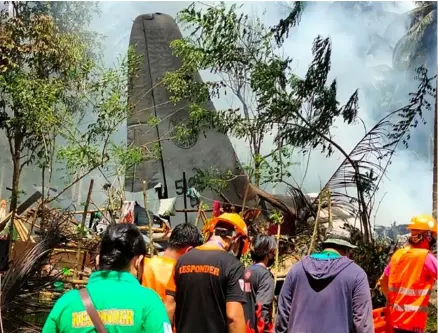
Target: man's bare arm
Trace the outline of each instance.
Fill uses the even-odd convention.
[[[244,312],[242,304],[239,302],[227,302],[226,305],[226,312],[228,323],[228,332],[231,333],[245,333],[245,323]]]
[[[176,306],[175,298],[174,297],[170,295],[166,295],[165,304],[166,310],[170,321],[173,326],[174,323],[174,317]]]
[[[379,280],[380,287],[382,292],[386,299],[387,297],[388,299],[389,288],[388,286],[389,280],[388,276],[384,273],[383,273]]]

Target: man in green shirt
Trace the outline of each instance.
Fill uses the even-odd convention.
[[[137,276],[141,276],[143,259],[146,252],[145,242],[135,225],[125,224],[110,225],[103,236],[99,261],[101,270],[93,273],[90,278],[86,287],[93,303],[108,333],[171,333],[171,328],[164,305],[156,292],[151,289],[140,286]],[[92,322],[86,311],[78,290],[72,290],[63,295],[57,302],[49,315],[44,327],[42,333],[91,333],[96,331]]]

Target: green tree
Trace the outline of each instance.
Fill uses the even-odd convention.
[[[304,152],[319,147],[329,155],[333,152],[333,142],[330,138],[330,127],[336,119],[341,118],[348,123],[353,123],[357,110],[357,91],[353,93],[346,105],[340,106],[336,98],[336,80],[328,84],[327,79],[330,68],[331,43],[328,38],[316,37],[312,51],[314,58],[304,78],[297,77],[291,69],[291,59],[278,56],[283,36],[288,31],[284,25],[267,29],[260,20],[255,20],[244,14],[239,14],[237,5],[227,6],[223,3],[216,6],[193,4],[179,13],[178,20],[190,33],[189,37],[173,42],[171,46],[175,55],[180,58],[182,65],[178,71],[166,73],[164,83],[172,95],[172,102],[187,101],[190,115],[190,122],[186,127],[187,132],[198,131],[204,126],[209,126],[247,142],[251,148],[252,180],[257,184],[279,182],[289,175],[291,152],[295,148]],[[231,92],[239,106],[212,112],[208,105],[214,99],[223,98]],[[197,76],[202,70],[217,75],[217,80],[201,82]],[[263,143],[276,146],[269,154],[262,155],[261,148]],[[290,26],[298,19],[300,7],[286,20]]]
[[[409,17],[409,25],[406,33],[397,44],[394,49],[393,63],[396,68],[415,70],[418,66],[424,66],[427,68],[432,68],[436,66],[437,52],[437,1],[415,1],[416,7],[408,13]]]
[[[131,108],[127,103],[127,92],[128,78],[137,67],[138,58],[131,52],[121,59],[120,64],[114,68],[105,68],[98,48],[92,48],[93,34],[87,30],[94,4],[56,3],[12,2],[14,12],[12,16],[4,9],[0,12],[0,126],[4,129],[9,145],[13,167],[11,204],[12,220],[17,206],[22,171],[27,165],[36,164],[43,169],[43,189],[44,187],[44,169],[53,169],[53,162],[57,160],[66,165],[67,169],[75,171],[76,177],[56,196],[59,196],[73,184],[94,170],[107,164],[115,154],[120,157],[120,148],[112,143],[112,136],[130,112]],[[127,152],[132,158],[124,158],[123,162],[136,163],[142,156],[138,148]],[[84,125],[84,118],[92,119]]]

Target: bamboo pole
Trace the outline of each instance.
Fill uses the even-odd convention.
[[[166,228],[160,228],[152,227],[152,232],[155,233],[162,233],[166,231]],[[150,230],[150,226],[149,225],[147,226],[138,226],[137,228],[142,231],[148,231]]]
[[[324,199],[325,193],[323,192],[319,199],[318,204],[317,215],[315,221],[314,230],[312,235],[311,242],[308,252],[308,254],[309,256],[312,252],[314,248],[319,229],[319,221],[321,208],[323,199]]]
[[[108,211],[108,209],[102,208],[98,208],[96,209],[90,209],[85,212],[89,213],[93,213],[98,212]],[[79,210],[81,211],[74,211],[70,213],[74,215],[84,214],[85,211],[83,210]]]
[[[243,204],[242,202],[241,214],[239,215],[243,216],[246,202],[249,189],[250,185],[249,179],[248,177],[248,182],[246,186],[244,197]]]
[[[200,215],[204,225],[207,224],[208,218],[206,216],[204,210],[203,212],[202,210]]]
[[[80,260],[82,240],[82,233],[85,229],[85,223],[87,215],[87,212],[90,201],[93,188],[94,184],[94,179],[91,179],[90,182],[89,188],[86,201],[85,203],[84,210],[82,218],[80,230],[81,236],[79,239],[78,243],[78,247],[76,257],[76,268],[74,274],[73,279],[76,279],[77,275],[77,271],[79,271]],[[86,255],[85,253],[84,256]]]
[[[184,212],[193,213],[197,213],[199,211],[199,207],[198,209],[176,209],[175,212],[180,212],[178,213]],[[206,212],[213,212],[213,210],[211,209],[207,209],[202,211]]]
[[[328,222],[329,228],[333,228],[332,214],[331,195],[330,191],[328,189],[327,191],[328,209]]]
[[[154,248],[152,239],[153,237],[153,221],[149,213],[149,211],[147,205],[147,181],[145,180],[143,180],[143,190],[144,208],[145,208],[149,223],[149,253],[150,257],[152,257],[154,253]]]
[[[203,201],[200,201],[199,204],[198,210],[194,225],[196,226],[198,225],[198,221],[200,217],[202,209]]]

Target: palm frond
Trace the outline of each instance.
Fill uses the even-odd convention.
[[[275,26],[271,28],[271,32],[274,33],[275,41],[280,45],[288,35],[291,28],[299,24],[302,14],[304,10],[304,2],[300,1],[295,1],[290,10],[289,15],[285,19],[281,19],[279,23]]]
[[[67,240],[61,231],[61,227],[65,221],[62,217],[46,222],[47,228],[42,233],[40,242],[36,243],[35,246],[29,249],[13,262],[3,279],[1,287],[1,307],[4,327],[6,332],[12,332],[16,330],[41,331],[33,325],[25,320],[27,314],[34,314],[44,312],[49,310],[49,306],[44,306],[38,299],[39,292],[48,287],[53,283],[57,276],[43,276],[41,273],[41,268],[48,260],[54,248],[60,247]]]
[[[410,94],[410,102],[405,107],[395,110],[383,118],[369,131],[363,137],[352,150],[329,180],[324,187],[331,191],[332,199],[335,203],[348,211],[354,216],[359,216],[364,230],[370,233],[370,211],[372,207],[372,201],[390,163],[391,159],[400,143],[407,147],[410,136],[410,130],[416,127],[420,121],[424,121],[423,112],[432,109],[427,97],[434,93],[433,84],[435,77],[428,77],[426,69],[422,67],[417,70],[419,83],[417,91]],[[355,189],[354,195],[347,189]]]
[[[437,2],[420,2],[416,8],[409,12],[410,21],[408,30],[404,36],[398,41],[394,49],[393,58],[394,67],[401,68],[411,68],[415,65],[417,58],[420,58],[432,51],[436,49]],[[429,36],[434,34],[435,38]]]

